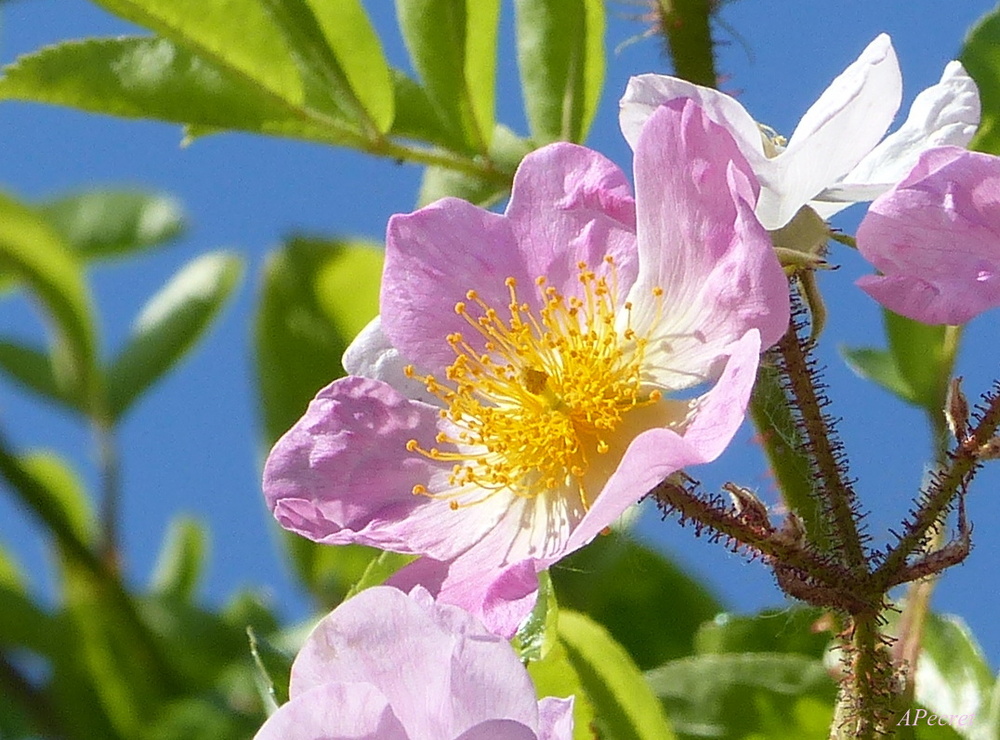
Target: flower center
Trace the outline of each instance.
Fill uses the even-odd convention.
[[[641,373],[647,340],[636,336],[630,325],[632,305],[624,302],[625,321],[616,314],[618,286],[614,260],[607,256],[611,277],[600,277],[584,263],[577,264],[583,297],[564,296],[541,277],[535,280],[542,306],[536,310],[518,298],[515,278],[505,280],[509,293],[508,318],[503,318],[471,289],[455,309],[481,338],[482,351],[473,347],[460,332],[447,337],[457,359],[445,370],[446,383],[430,375],[420,377],[429,391],[445,404],[440,416],[450,422],[437,436],[437,443],[449,447],[425,449],[412,439],[406,447],[433,460],[453,462],[447,492],[431,494],[424,485],[414,486],[414,494],[449,498],[452,508],[484,500],[497,491],[507,490],[520,497],[532,497],[559,490],[577,494],[584,507],[590,506],[583,481],[594,456],[609,452],[611,438],[629,410],[658,402],[661,392],[642,388]],[[405,369],[409,377],[417,377],[411,365]],[[654,298],[662,297],[662,289],[656,288]]]

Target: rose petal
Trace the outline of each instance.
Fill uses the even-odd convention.
[[[903,178],[914,166],[920,154],[931,148],[951,145],[964,148],[971,140],[979,124],[981,108],[977,86],[959,62],[953,60],[946,67],[939,82],[923,91],[915,98],[906,121],[897,131],[887,137],[867,155],[861,161],[841,182],[824,190],[813,206],[822,217],[828,218],[854,202],[873,200]]]
[[[962,324],[987,309],[1000,305],[1000,158],[953,147],[925,151],[908,177],[872,204],[857,233],[858,250],[885,275],[860,278],[858,285],[890,310],[928,324]]]
[[[425,384],[415,378],[407,377],[404,369],[411,363],[393,346],[382,330],[381,317],[377,316],[358,334],[345,351],[342,362],[344,368],[348,374],[378,380],[388,384],[408,398],[437,406],[441,403],[437,397],[427,392]]]
[[[254,740],[410,740],[410,736],[393,712],[384,695],[373,685],[362,683],[329,682],[314,687],[281,706],[265,723],[254,737]]]
[[[888,36],[882,33],[864,51],[859,58],[837,77],[801,119],[785,150],[756,170],[763,187],[756,213],[767,229],[780,228],[792,218],[800,207],[816,197],[824,188],[840,179],[867,155],[883,136],[901,102],[902,82],[897,59]]]
[[[574,697],[564,698],[547,697],[539,700],[539,721],[538,740],[571,740],[573,736],[573,730],[574,726],[573,715]]]
[[[732,138],[691,101],[673,101],[651,116],[637,143],[635,164],[640,262],[640,275],[628,298],[633,306],[631,324],[639,336],[649,339],[645,363],[655,383],[674,390],[696,385],[717,374],[727,346],[753,328],[759,328],[768,346],[786,331],[788,316],[788,283],[774,254],[770,239],[753,214],[753,177]],[[657,286],[664,291],[659,299],[652,293]]]
[[[411,494],[415,484],[427,485],[448,472],[419,454],[406,451],[407,441],[415,438],[425,450],[435,446],[439,411],[431,406],[404,398],[394,389],[381,382],[353,376],[336,381],[318,394],[300,421],[276,443],[264,468],[264,489],[266,500],[282,526],[316,541],[331,544],[360,543],[405,553],[428,554],[443,559],[452,559],[477,541],[499,520],[503,511],[489,505],[452,511],[446,501]]]
[[[316,626],[293,663],[290,692],[295,697],[334,676],[341,681],[369,683],[378,687],[412,737],[452,737],[481,722],[500,717],[532,726],[537,722],[537,708],[530,679],[506,640],[489,633],[481,624],[457,608],[410,598],[398,589],[387,587],[370,588],[345,602]]]

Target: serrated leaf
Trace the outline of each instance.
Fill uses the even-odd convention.
[[[128,20],[152,30],[180,46],[190,49],[219,67],[224,68],[247,78],[260,88],[294,105],[300,105],[304,99],[304,90],[301,78],[281,35],[257,0],[99,0],[95,1],[105,9]]]
[[[133,190],[108,190],[91,190],[59,198],[39,205],[40,211],[78,255],[88,260],[127,256],[178,237],[186,227],[186,219],[181,205],[175,198],[162,194],[141,192]]]
[[[377,313],[382,253],[369,243],[302,238],[294,238],[280,250],[270,253],[265,266],[255,322],[256,360],[266,442],[268,447],[303,414],[309,402],[318,390],[342,374],[341,357],[350,340]]]
[[[318,124],[299,107],[253,84],[234,72],[197,55],[165,38],[124,37],[62,43],[22,57],[4,69],[5,75],[0,81],[0,98],[24,100],[69,106],[88,111],[130,118],[151,118],[188,125],[202,131],[236,129],[338,144],[355,142],[356,134],[346,125],[329,118]]]
[[[716,737],[735,738],[762,737],[791,740],[828,737],[836,689],[821,660],[797,654],[733,653],[695,656],[673,661],[646,673],[646,679],[662,703],[679,737],[684,738]]]
[[[713,618],[722,608],[716,598],[703,586],[657,553],[625,536],[611,534],[599,538],[554,566],[550,570],[557,597],[564,607],[586,613],[605,627],[641,667],[650,667],[691,652],[696,631],[703,622]],[[665,622],[663,614],[670,614],[670,619]]]
[[[151,581],[151,589],[164,597],[186,602],[190,602],[195,594],[207,559],[208,534],[203,524],[196,519],[180,516],[173,520],[162,545]]]
[[[48,354],[38,348],[11,341],[0,341],[0,368],[22,385],[40,396],[60,405],[79,411],[85,411],[79,404],[80,399],[72,396],[58,382]]]
[[[671,740],[675,736],[660,704],[629,655],[602,626],[581,613],[560,609],[558,628],[559,637],[579,678],[588,700],[593,705],[595,716],[594,724],[600,729],[601,736],[621,740]]]
[[[27,286],[44,305],[56,328],[51,355],[54,359],[54,376],[63,394],[77,400],[81,407],[87,407],[97,392],[96,339],[91,301],[81,265],[56,232],[34,211],[5,195],[0,195],[0,275],[8,275]]]
[[[585,140],[597,109],[603,85],[604,69],[604,35],[605,25],[604,6],[601,0],[516,0],[517,51],[525,105],[532,136],[540,144],[563,140],[581,143]]]
[[[127,344],[111,363],[107,373],[109,410],[114,419],[120,418],[137,398],[147,390],[190,350],[211,324],[240,280],[243,262],[237,255],[221,252],[216,252],[200,256],[186,265],[147,303],[134,323]]]
[[[1000,8],[996,8],[983,16],[969,32],[959,58],[966,70],[976,83],[982,103],[981,123],[976,134],[969,148],[992,154],[1000,154]]]
[[[459,133],[470,150],[488,152],[493,131],[496,43],[499,8],[499,0],[478,0],[474,3],[463,0],[397,0],[396,6],[400,29],[416,70],[435,110],[451,131]]]

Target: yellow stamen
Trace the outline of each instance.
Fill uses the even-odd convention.
[[[414,486],[413,493],[448,499],[451,509],[485,500],[500,490],[529,498],[560,490],[575,495],[586,509],[591,504],[583,485],[594,455],[607,455],[624,416],[633,409],[657,403],[663,397],[659,390],[644,388],[641,377],[647,342],[631,328],[631,303],[616,309],[618,288],[615,260],[607,256],[608,276],[600,276],[585,263],[577,264],[582,296],[564,296],[541,276],[534,281],[540,305],[537,309],[518,297],[516,279],[506,278],[509,318],[504,319],[473,290],[466,292],[467,302],[456,303],[455,310],[475,332],[476,343],[455,332],[446,338],[457,358],[445,371],[446,384],[431,376],[417,376],[412,367],[405,368],[406,376],[420,380],[446,406],[441,415],[451,424],[434,439],[438,446],[427,450],[411,439],[406,448],[439,462],[453,462],[446,493],[429,493],[425,485]],[[658,304],[664,291],[658,287],[651,292]],[[615,310],[626,311],[624,323]]]

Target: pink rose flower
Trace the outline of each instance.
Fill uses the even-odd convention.
[[[300,421],[276,444],[265,466],[264,487],[268,503],[282,526],[322,543],[359,543],[422,556],[391,581],[405,590],[419,582],[442,600],[477,614],[496,632],[511,635],[534,603],[538,571],[587,543],[671,472],[718,457],[744,418],[761,351],[782,336],[788,322],[788,288],[767,234],[753,214],[759,187],[733,138],[691,101],[677,101],[652,113],[635,149],[636,199],[620,169],[602,156],[581,146],[558,142],[526,156],[516,174],[509,206],[501,216],[452,197],[389,221],[380,317],[361,334],[344,357],[350,376],[323,388]]]
[[[435,603],[427,591],[416,588],[409,596],[392,587],[375,587],[347,600],[317,624],[293,663],[288,702],[266,721],[254,740],[572,740],[572,699],[546,698],[536,702],[533,683],[510,645],[461,609]]]
[[[872,203],[856,234],[859,251],[883,274],[861,277],[856,283],[884,307],[925,324],[963,324],[989,308],[1000,306],[1000,158],[955,147],[943,147],[925,152],[908,175],[898,184]]]

